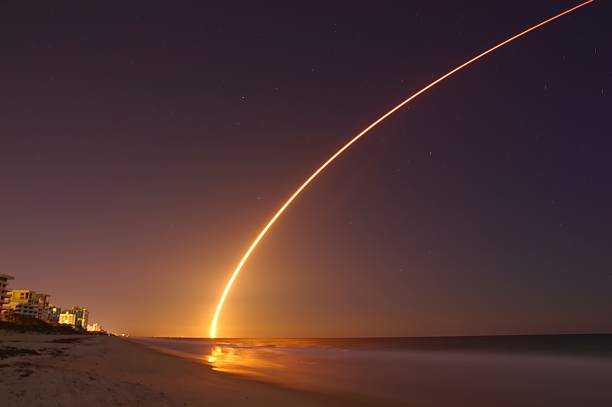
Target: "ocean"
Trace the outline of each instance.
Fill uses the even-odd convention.
[[[395,338],[281,339],[227,339],[169,338],[129,338],[131,340],[177,356],[188,357],[209,365],[218,372],[243,376],[281,386],[305,391],[373,401],[377,404],[401,404],[419,406],[612,406],[612,335],[542,335],[534,336]]]

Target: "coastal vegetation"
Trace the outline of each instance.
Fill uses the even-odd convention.
[[[74,328],[69,325],[60,325],[48,323],[39,319],[17,316],[13,316],[10,321],[0,321],[0,331],[9,331],[23,333],[57,334],[73,335],[76,334],[86,334],[87,332],[82,329]]]

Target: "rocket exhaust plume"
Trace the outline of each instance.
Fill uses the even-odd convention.
[[[215,339],[218,320],[223,306],[229,292],[238,275],[256,247],[272,226],[287,208],[316,177],[351,146],[366,134],[394,113],[419,96],[446,79],[498,49],[503,47],[537,29],[544,26],[565,15],[573,12],[593,2],[595,0],[588,0],[564,11],[524,30],[495,45],[456,67],[416,92],[385,113],[355,136],[351,139],[324,162],[303,182],[279,209],[260,232],[244,254],[231,276],[219,300],[210,328],[210,337]]]

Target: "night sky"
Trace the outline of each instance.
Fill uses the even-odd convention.
[[[11,286],[48,292],[59,306],[84,305],[106,329],[134,334],[204,336],[225,282],[251,240],[301,181],[348,139],[400,100],[485,48],[578,2],[553,0],[522,2],[393,2],[276,4],[246,1],[244,5],[162,2],[101,4],[4,2],[0,10],[0,272],[16,276]],[[593,332],[612,332],[612,188],[612,2],[598,1],[500,50],[432,90],[358,142],[289,209],[258,248],[229,297],[218,328],[220,336],[386,336]]]

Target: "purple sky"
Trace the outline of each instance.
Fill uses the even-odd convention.
[[[250,241],[287,196],[327,156],[385,110],[447,70],[501,39],[577,3],[570,1],[541,1],[505,4],[436,2],[377,3],[377,7],[320,4],[267,7],[260,3],[229,7],[145,2],[122,7],[48,4],[31,8],[17,2],[0,6],[0,90],[0,272],[16,276],[11,287],[48,292],[59,306],[84,305],[107,329],[135,334],[204,336],[223,285]],[[611,180],[612,5],[602,0],[533,33],[440,85],[359,142],[296,202],[266,238],[239,279],[226,304],[219,328],[220,336],[386,336],[582,332],[612,332]]]

